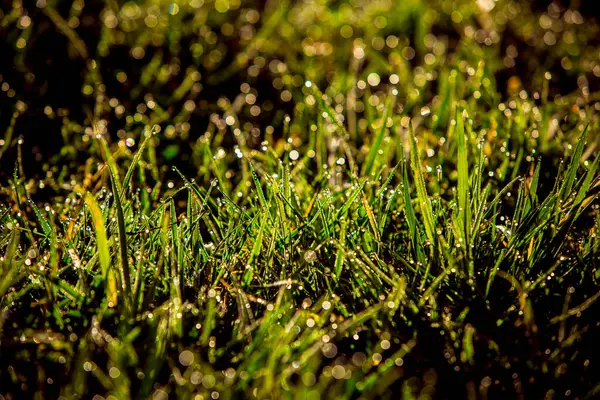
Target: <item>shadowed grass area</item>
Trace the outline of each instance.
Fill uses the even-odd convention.
[[[598,336],[599,175],[598,170],[598,27],[593,19],[554,3],[543,9],[507,1],[449,2],[440,1],[250,2],[192,0],[186,3],[106,2],[96,20],[89,16],[97,6],[78,1],[14,5],[0,14],[0,28],[14,52],[14,66],[0,71],[3,81],[22,75],[23,82],[1,87],[11,109],[0,149],[0,398],[189,398],[193,399],[264,398],[595,398],[600,390]],[[64,89],[74,96],[61,106],[50,83],[34,98],[38,72],[36,39],[47,28],[79,73]],[[61,127],[33,134],[24,121],[38,112]],[[44,145],[62,137],[57,151],[46,155]],[[62,80],[64,71],[46,80]]]

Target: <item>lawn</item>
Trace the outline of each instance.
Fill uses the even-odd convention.
[[[600,23],[592,1],[428,0],[179,0],[94,1],[74,0],[14,0],[0,5],[0,399],[302,399],[507,399],[600,398],[600,269],[600,148]]]

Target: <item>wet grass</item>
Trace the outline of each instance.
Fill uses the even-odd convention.
[[[78,91],[68,107],[54,105],[50,88],[39,95],[48,105],[40,109],[27,84],[1,87],[12,108],[1,143],[0,230],[0,398],[265,398],[595,398],[600,391],[599,356],[594,340],[598,334],[599,175],[597,77],[600,73],[594,20],[556,4],[541,10],[507,1],[470,3],[374,2],[365,3],[289,2],[260,6],[219,0],[212,2],[107,4],[97,24],[86,24],[84,2],[14,6],[0,15],[1,26],[16,48],[15,67],[0,75],[6,83],[14,75],[38,74],[30,62],[40,25],[61,37],[81,73],[73,78]],[[39,111],[60,125],[60,149],[49,157],[44,152],[44,139],[25,132],[27,117]],[[560,74],[574,79],[576,90],[566,92]],[[83,34],[94,27],[101,33],[97,42]],[[531,80],[517,70],[534,66]],[[521,45],[536,50],[524,56]],[[119,60],[125,47],[131,59]]]

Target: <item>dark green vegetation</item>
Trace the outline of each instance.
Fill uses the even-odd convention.
[[[577,4],[534,5],[508,1],[269,1],[265,4],[227,0],[107,2],[14,0],[11,8],[0,10],[1,51],[0,91],[0,398],[157,398],[223,399],[243,397],[298,398],[591,398],[600,395],[599,225],[599,26]]]

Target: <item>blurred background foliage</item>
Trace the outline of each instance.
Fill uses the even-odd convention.
[[[445,130],[448,119],[448,104],[440,104],[440,97],[469,98],[483,108],[531,95],[533,104],[551,102],[560,121],[569,109],[598,101],[600,66],[600,37],[593,2],[529,2],[498,0],[450,0],[254,1],[225,0],[153,1],[15,0],[3,2],[0,11],[0,132],[5,132],[0,147],[0,177],[4,182],[12,172],[20,138],[27,176],[80,174],[79,167],[90,155],[99,154],[90,141],[95,126],[117,148],[134,149],[145,126],[155,126],[157,154],[168,177],[168,165],[175,164],[189,176],[197,176],[202,144],[209,140],[222,158],[231,157],[234,176],[236,158],[229,150],[238,144],[255,150],[266,140],[273,144],[282,139],[284,115],[301,115],[307,111],[305,80],[313,81],[327,93],[359,145],[369,134],[368,128],[391,86],[399,90],[397,110],[416,117],[433,112],[423,123],[435,133]],[[309,140],[301,119],[293,118],[289,133],[297,145]],[[538,150],[549,153],[552,145]]]

